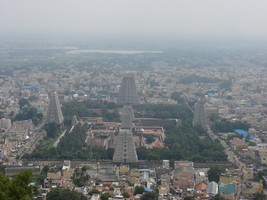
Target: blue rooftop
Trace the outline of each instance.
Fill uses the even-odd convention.
[[[241,129],[235,129],[234,132],[239,135],[241,135],[246,138],[247,137],[251,138],[249,139],[254,139],[255,137],[255,136],[250,134],[246,131]]]
[[[23,85],[25,86],[21,86],[20,89],[23,90],[29,90],[33,92],[38,92],[39,90],[39,88],[35,86],[29,85]]]
[[[150,172],[150,169],[139,169],[140,172]]]
[[[219,187],[219,191],[220,193],[229,194],[234,194],[236,191],[236,183],[234,182],[230,182],[232,183],[224,184],[220,184]]]
[[[153,189],[149,188],[145,188],[145,192],[153,192]]]
[[[235,129],[234,132],[239,135],[241,135],[245,137],[246,137],[250,134],[244,130],[240,129]]]

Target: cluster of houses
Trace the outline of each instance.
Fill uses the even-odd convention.
[[[160,162],[152,162],[144,163],[137,168],[133,166],[125,165],[115,165],[108,161],[96,162],[72,161],[67,160],[65,161],[41,161],[29,164],[23,167],[8,167],[4,170],[7,176],[12,176],[21,171],[27,170],[31,170],[34,176],[38,176],[44,168],[49,168],[44,179],[42,184],[39,186],[40,190],[39,199],[45,200],[48,192],[55,188],[63,188],[77,191],[85,195],[89,199],[95,200],[100,199],[102,194],[108,194],[111,200],[124,199],[137,200],[141,199],[142,194],[135,194],[136,187],[142,186],[144,193],[154,192],[158,194],[158,199],[163,200],[174,200],[183,199],[186,197],[191,197],[195,199],[210,199],[217,195],[223,196],[226,200],[235,200],[238,190],[242,190],[242,196],[244,199],[253,197],[253,195],[259,192],[263,192],[263,183],[258,181],[253,181],[255,172],[253,168],[243,168],[242,177],[239,170],[232,168],[226,170],[226,173],[220,175],[218,183],[213,181],[208,181],[208,172],[209,168],[200,168],[192,162],[188,161],[174,161],[174,168],[170,167],[169,160],[164,160]],[[74,178],[78,174],[84,173],[84,178],[82,184],[75,182]]]

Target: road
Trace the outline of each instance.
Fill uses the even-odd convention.
[[[237,185],[237,191],[235,200],[236,199],[240,199],[240,195],[242,190],[243,178],[242,180],[243,174],[243,169],[245,166],[245,164],[241,161],[239,159],[237,155],[232,151],[230,146],[223,140],[212,132],[212,130],[208,126],[207,132],[209,136],[213,141],[218,140],[223,147],[224,147],[224,151],[227,155],[228,156],[228,160],[238,167],[240,173],[239,176],[239,180],[240,180],[238,184]]]

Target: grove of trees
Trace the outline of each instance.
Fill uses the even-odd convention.
[[[37,194],[37,188],[34,186],[30,185],[31,179],[31,172],[27,171],[26,171],[16,175],[14,178],[10,179],[11,178],[4,176],[1,172],[0,175],[0,199],[7,200],[31,200],[34,194]]]
[[[55,138],[58,134],[60,130],[60,129],[59,125],[54,122],[47,124],[45,124],[44,128],[47,134],[47,137],[51,138]]]
[[[197,127],[193,128],[190,122],[183,122],[181,127],[165,127],[166,136],[165,143],[167,148],[161,149],[155,148],[149,149],[142,147],[137,148],[138,159],[143,160],[160,160],[164,159],[175,160],[191,160],[195,162],[222,161],[227,161],[227,155],[223,151],[223,147],[219,144],[214,143],[214,142],[207,138],[203,139],[200,138],[200,135],[203,135],[203,130]]]
[[[19,100],[20,110],[20,112],[15,116],[14,120],[20,121],[23,120],[27,120],[31,119],[34,124],[34,125],[38,125],[42,120],[43,119],[43,115],[42,113],[38,113],[37,108],[31,106],[29,100],[23,98]]]
[[[64,200],[62,199],[67,200],[87,200],[87,197],[83,195],[83,194],[79,192],[66,189],[57,188],[52,190],[47,194],[46,199],[49,200]]]
[[[245,121],[230,121],[226,119],[220,117],[216,114],[212,114],[209,119],[212,123],[212,127],[213,131],[218,132],[226,133],[227,132],[232,132],[236,129],[242,129],[246,131],[252,126]]]
[[[75,115],[81,117],[89,117],[87,116],[96,117],[102,117],[106,121],[119,121],[120,117],[119,113],[117,109],[118,108],[116,104],[114,103],[103,101],[92,101],[89,100],[85,101],[77,101],[65,102],[62,106],[62,111],[65,119],[64,121],[65,125],[69,125],[71,124],[71,120],[74,114]]]

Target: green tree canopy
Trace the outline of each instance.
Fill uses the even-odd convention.
[[[208,171],[208,179],[210,182],[213,181],[217,183],[219,182],[220,176],[221,174],[225,172],[225,169],[217,167],[211,167]]]
[[[34,194],[36,194],[37,190],[35,186],[31,186],[30,184],[31,180],[31,172],[27,171],[23,172],[22,172],[16,175],[15,178],[11,179],[5,176],[0,173],[0,199],[7,200],[31,200]]]
[[[143,194],[144,192],[144,186],[136,186],[134,191],[134,195],[139,194]]]
[[[234,122],[224,119],[216,119],[218,120],[214,122],[213,126],[213,130],[217,132],[232,132],[236,129],[242,129],[247,131],[251,126],[246,121],[242,122],[244,121],[234,121]]]
[[[185,200],[194,200],[194,197],[188,196],[183,199]]]
[[[254,193],[253,200],[266,200],[267,196],[265,194],[261,193],[256,193],[255,195]]]
[[[108,193],[103,193],[100,197],[101,200],[108,200],[109,196],[110,197],[112,196]]]
[[[23,98],[19,100],[19,104],[20,108],[21,109],[25,107],[30,107],[30,101],[29,103],[28,99],[25,99]]]
[[[44,128],[45,128],[45,130],[47,133],[47,137],[51,138],[55,138],[59,131],[59,124],[58,126],[55,122],[51,122],[53,123],[46,124]]]
[[[158,198],[158,196],[156,192],[154,191],[152,192],[146,192],[141,196],[141,200],[157,200]]]
[[[3,118],[4,118],[4,112],[0,111],[0,119]]]
[[[81,187],[85,185],[86,185],[90,178],[91,177],[87,174],[86,173],[86,166],[82,166],[84,167],[81,169],[76,168],[72,177],[73,182],[76,186]]]
[[[88,195],[96,194],[100,194],[100,191],[94,188],[88,192]]]
[[[125,198],[129,198],[130,197],[129,193],[125,191],[126,192],[123,192],[122,196]]]
[[[76,191],[73,191],[65,189],[61,189],[57,188],[58,189],[54,189],[50,191],[47,195],[46,199],[49,200],[87,200],[87,197],[80,193]]]
[[[34,125],[38,125],[38,123],[40,123],[43,118],[43,114],[37,112],[37,108],[32,107],[28,107],[26,108],[22,108],[20,112],[21,113],[16,114],[15,119],[16,120],[20,121],[23,120],[27,120],[31,119],[34,124]]]
[[[181,98],[181,94],[183,93],[179,92],[173,92],[171,95],[171,99],[175,100],[176,101],[178,102],[176,103],[184,103],[184,100],[182,96]]]

